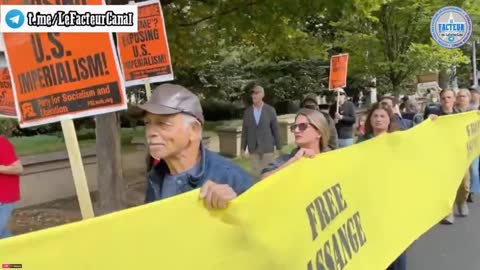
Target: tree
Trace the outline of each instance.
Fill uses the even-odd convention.
[[[365,77],[375,76],[381,80],[385,78],[389,84],[388,88],[380,86],[380,90],[398,93],[414,81],[413,76],[428,69],[444,70],[452,65],[464,63],[468,61],[460,50],[448,50],[442,48],[431,41],[429,26],[431,18],[435,12],[446,4],[444,1],[430,0],[415,1],[411,0],[392,0],[384,3],[370,10],[369,14],[360,16],[343,17],[336,25],[340,30],[339,39],[342,45],[351,55],[351,66],[358,76]],[[452,1],[448,4],[460,6],[470,1]],[[429,68],[424,65],[428,64]]]
[[[97,206],[97,214],[104,214],[123,209],[126,205],[126,184],[124,180],[122,166],[120,119],[118,113],[109,113],[96,116],[96,149],[98,165],[97,170],[97,174],[99,194],[99,198]]]

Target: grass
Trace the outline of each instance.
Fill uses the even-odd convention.
[[[16,151],[19,156],[31,155],[51,152],[60,151],[65,151],[66,148],[62,133],[54,135],[39,135],[28,137],[15,137],[9,138],[12,143],[15,147]],[[95,130],[87,130],[85,129],[77,131],[77,136],[79,139],[79,144],[81,148],[86,148],[95,147],[96,140],[95,139]],[[143,136],[144,132],[143,126],[135,129],[131,128],[122,128],[121,133],[121,139],[122,145],[126,146],[130,145],[132,138]],[[125,149],[129,151],[129,148]]]
[[[26,137],[18,137],[10,138],[10,140],[15,147],[17,154],[21,156],[28,155],[51,152],[66,150],[65,144],[62,137],[51,135],[36,135],[38,136]],[[95,145],[95,140],[84,140],[80,142],[80,147],[86,147]]]
[[[15,137],[9,138],[15,147],[16,151],[19,156],[31,155],[51,152],[60,151],[65,151],[66,149],[62,133],[56,133],[58,134],[46,135],[40,135],[28,137]],[[144,137],[144,127],[142,126],[134,128],[122,128],[121,135],[122,146],[128,146],[125,148],[128,152],[128,147],[133,138]],[[77,131],[77,136],[81,148],[86,148],[95,147],[95,129],[83,129]],[[207,133],[214,133],[217,128],[226,124],[231,121],[216,121],[212,122],[206,122],[204,128]]]

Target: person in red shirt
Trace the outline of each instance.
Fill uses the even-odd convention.
[[[13,146],[6,137],[0,135],[0,239],[11,236],[11,233],[7,226],[16,202],[20,199],[19,175],[23,172],[23,167],[20,161],[17,157]]]

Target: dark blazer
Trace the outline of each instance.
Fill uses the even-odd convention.
[[[249,153],[274,153],[274,145],[278,151],[282,148],[278,128],[277,115],[275,109],[271,106],[264,103],[258,126],[255,121],[253,105],[247,108],[244,113],[242,129],[241,146],[241,150],[244,151],[248,148]]]

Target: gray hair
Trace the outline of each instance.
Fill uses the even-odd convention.
[[[195,123],[198,123],[201,127],[201,124],[199,120],[193,116],[188,114],[183,114],[184,122],[184,123],[186,126],[187,127],[191,126]]]
[[[201,142],[203,137],[203,131],[202,127],[203,127],[199,120],[195,117],[191,115],[187,114],[184,113],[183,115],[184,123],[186,128],[190,127],[191,128],[196,123],[198,124],[200,128],[200,132],[198,134],[197,140]]]

